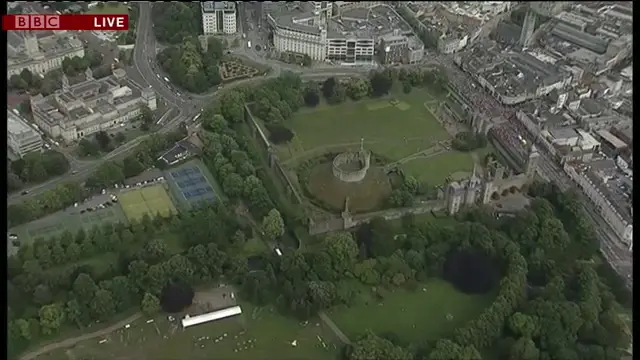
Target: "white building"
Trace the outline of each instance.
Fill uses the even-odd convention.
[[[242,313],[240,306],[234,306],[228,308],[204,314],[191,317],[192,316],[186,315],[181,321],[183,328],[185,328],[205,323],[222,319],[238,315]]]
[[[376,40],[370,29],[366,29],[365,21],[361,19],[351,19],[343,14],[340,20],[330,19],[335,11],[331,2],[312,2],[305,3],[306,8],[302,11],[298,8],[284,8],[280,10],[274,10],[266,14],[266,18],[272,30],[274,47],[278,52],[288,52],[308,55],[312,60],[319,61],[331,60],[345,64],[373,63],[376,44]],[[366,2],[358,5],[358,8],[376,6],[378,2]],[[361,24],[360,28],[352,24]]]
[[[74,36],[64,32],[59,32],[55,33],[48,31],[33,32],[29,31],[20,32],[16,31],[7,31],[7,37],[8,41],[7,46],[7,57],[8,61],[7,78],[10,78],[14,74],[18,75],[25,69],[29,70],[31,73],[43,75],[51,71],[62,67],[62,61],[66,58],[78,57],[82,58],[85,54],[82,42]]]
[[[237,24],[236,20],[237,16],[236,11],[236,6],[235,2],[229,1],[223,1],[217,2],[211,1],[201,2],[203,35],[212,35],[221,34],[228,35],[236,33],[237,29]]]
[[[42,137],[38,131],[28,125],[27,122],[11,111],[7,110],[7,145],[15,155],[22,157],[26,154],[35,151],[41,151],[43,143]]]
[[[142,88],[127,79],[124,69],[115,69],[110,77],[99,79],[94,79],[91,70],[87,68],[86,79],[78,84],[71,85],[65,75],[62,79],[62,89],[46,97],[40,94],[30,98],[34,120],[39,127],[52,138],[62,137],[67,142],[74,141],[97,132],[118,127],[139,116],[141,109],[145,106],[154,111],[157,107],[155,93],[150,87]]]

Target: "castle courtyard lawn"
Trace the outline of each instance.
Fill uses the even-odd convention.
[[[293,158],[319,155],[330,150],[342,151],[346,148],[359,149],[361,139],[364,139],[365,148],[393,160],[398,160],[411,154],[431,147],[435,141],[449,139],[448,135],[429,109],[425,108],[425,102],[433,99],[425,90],[415,89],[411,94],[397,94],[393,96],[377,99],[369,99],[356,102],[348,102],[338,105],[322,105],[312,109],[303,109],[294,115],[292,119],[284,123],[296,134],[290,144],[277,146],[280,158],[284,161]]]
[[[331,310],[328,314],[331,318],[352,341],[369,329],[376,333],[392,332],[408,342],[421,343],[425,340],[431,340],[450,335],[456,328],[464,326],[467,322],[477,317],[494,300],[495,294],[477,295],[466,295],[456,290],[448,283],[439,279],[433,279],[419,286],[414,292],[398,289],[387,293],[382,300],[377,300],[373,297],[368,289],[360,292],[359,304],[351,307]],[[447,320],[447,314],[452,315]]]

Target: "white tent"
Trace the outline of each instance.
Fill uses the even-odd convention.
[[[228,308],[204,314],[191,317],[186,317],[181,320],[182,326],[185,328],[192,326],[198,325],[204,323],[214,321],[225,318],[241,314],[242,312],[240,306],[234,306]]]

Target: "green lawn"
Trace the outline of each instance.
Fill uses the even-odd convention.
[[[87,13],[92,14],[128,14],[128,6],[124,4],[120,3],[105,3],[104,6],[96,6],[90,9]]]
[[[133,323],[129,329],[121,329],[106,336],[85,341],[70,349],[61,349],[38,358],[38,360],[67,360],[88,358],[96,360],[182,359],[225,360],[258,360],[274,358],[280,359],[333,360],[341,346],[331,332],[323,327],[319,320],[313,320],[304,325],[293,319],[283,317],[267,308],[256,309],[249,304],[242,304],[243,316],[219,321],[192,327],[185,330],[176,328],[166,320],[166,315],[159,316],[154,323],[148,324],[143,319]],[[104,344],[97,344],[102,339],[108,339]],[[298,342],[294,348],[291,344],[294,340]],[[326,343],[324,348],[319,339]]]
[[[453,330],[464,325],[479,315],[481,311],[493,302],[494,295],[467,295],[459,292],[446,282],[438,279],[434,279],[421,286],[414,292],[398,289],[387,294],[382,301],[374,300],[365,291],[359,304],[350,308],[343,308],[330,311],[329,315],[333,320],[350,339],[355,339],[368,328],[377,333],[390,332],[397,334],[400,338],[409,342],[418,343],[428,339],[436,339],[451,334]],[[450,314],[454,317],[449,321],[446,314]]]
[[[348,102],[336,106],[322,105],[312,109],[305,109],[298,112],[286,123],[294,132],[296,136],[290,145],[278,146],[279,154],[282,160],[298,156],[302,153],[317,149],[319,153],[332,145],[342,145],[359,148],[360,140],[364,138],[366,148],[396,160],[421,150],[431,147],[434,141],[447,139],[448,135],[429,110],[425,108],[424,102],[432,98],[423,90],[415,89],[412,93],[394,95],[400,103],[394,106],[390,102],[390,98],[364,100],[357,102]]]

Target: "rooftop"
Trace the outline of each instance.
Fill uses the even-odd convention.
[[[227,10],[228,11],[233,11],[237,8],[235,2],[231,1],[206,1],[201,3],[201,8],[203,13],[207,13],[211,12]]]
[[[50,58],[83,48],[82,42],[73,35],[66,33],[62,34],[58,34],[48,31],[26,33],[14,31],[7,31],[7,37],[8,41],[7,50],[9,65],[17,64],[34,60]],[[25,45],[26,36],[34,36],[37,43],[37,53],[31,54],[28,53]]]
[[[65,89],[61,89],[46,97],[38,95],[31,98],[33,111],[41,116],[39,117],[51,125],[56,125],[81,119],[95,113],[107,114],[118,110],[118,106],[127,104],[131,101],[141,97],[142,91],[138,86],[128,81],[123,69],[115,69],[113,75],[99,79],[88,78]]]
[[[9,110],[7,110],[7,130],[9,134],[17,138],[31,137],[39,134],[36,130],[31,127],[22,119]]]

